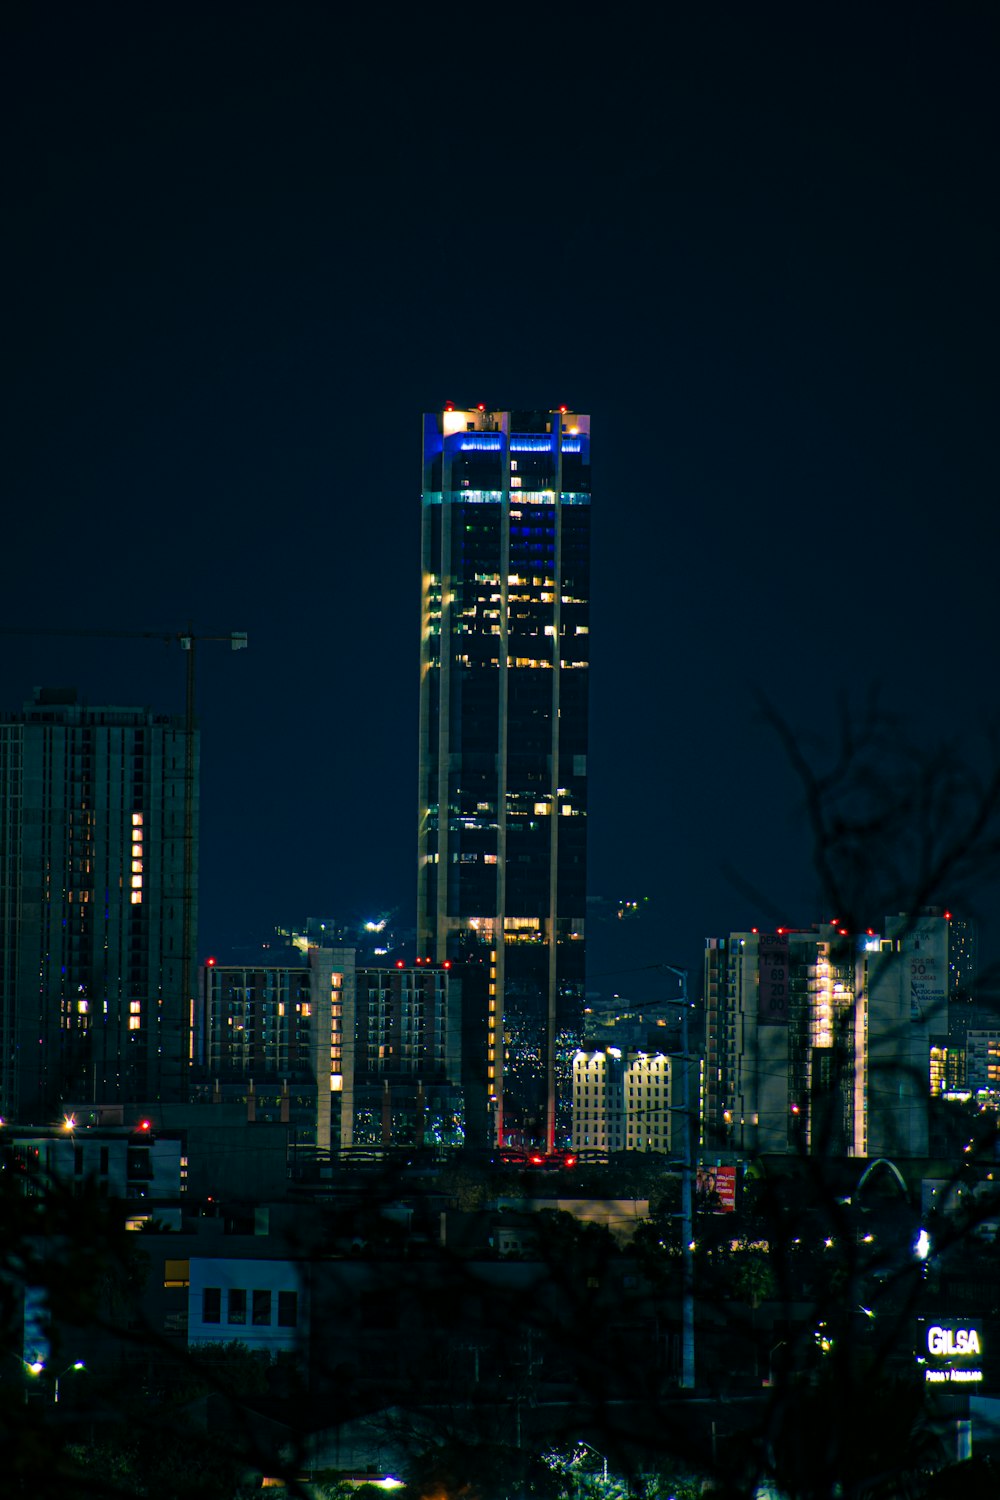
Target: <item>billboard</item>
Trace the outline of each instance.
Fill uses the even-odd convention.
[[[734,1212],[736,1207],[736,1166],[701,1166],[697,1168],[696,1184],[695,1184],[699,1210],[706,1212],[723,1213]]]
[[[983,1320],[973,1317],[962,1319],[922,1319],[918,1321],[917,1362],[924,1367],[926,1384],[980,1384],[983,1380],[982,1360],[984,1349]]]
[[[787,934],[761,934],[758,939],[758,968],[759,982],[758,1005],[758,1024],[788,1024],[789,966],[789,943]]]

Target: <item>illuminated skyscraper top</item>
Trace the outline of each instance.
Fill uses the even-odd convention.
[[[511,1144],[559,1145],[569,1138],[572,1055],[579,1039],[584,977],[589,593],[590,418],[570,412],[459,410],[451,408],[424,417],[418,939],[421,955],[463,965],[462,1052],[467,1121],[473,1134]]]

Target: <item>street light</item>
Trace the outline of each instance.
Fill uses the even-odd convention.
[[[54,1376],[53,1398],[54,1403],[58,1403],[60,1398],[59,1389],[60,1379],[65,1375],[73,1371],[83,1371],[86,1369],[85,1362],[77,1360]]]
[[[600,1459],[602,1464],[602,1477],[603,1483],[606,1487],[608,1480],[608,1462],[607,1457],[584,1440],[577,1438],[575,1443],[587,1450]],[[579,1463],[582,1455],[574,1461]]]

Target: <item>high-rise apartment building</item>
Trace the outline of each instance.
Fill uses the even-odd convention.
[[[419,804],[418,953],[455,964],[462,974],[462,1079],[471,1139],[554,1148],[571,1138],[572,1061],[581,1037],[586,866],[590,451],[589,417],[569,412],[458,410],[450,408],[424,417]]]
[[[608,1153],[630,1151],[682,1154],[683,1089],[679,1063],[661,1050],[603,1044],[587,1044],[574,1058],[573,1097],[573,1140],[578,1152]]]
[[[934,914],[886,918],[883,933],[850,934],[828,923],[806,930],[749,931],[707,941],[705,966],[706,1044],[704,1137],[706,1147],[779,1153],[799,1151],[850,1156],[919,1156],[928,1153],[932,1041],[947,1014],[947,921]]]
[[[459,1145],[465,1132],[458,1075],[459,979],[446,968],[429,966],[357,967],[355,949],[310,946],[307,965],[248,966],[205,964],[194,1032],[195,1089],[202,1098],[245,1099],[253,1118],[288,1122],[296,1144],[325,1152],[354,1146]]]
[[[27,1123],[48,1124],[66,1101],[111,1103],[182,1099],[186,1093],[193,980],[193,951],[197,820],[197,732],[189,739],[183,719],[156,715],[144,708],[84,707],[72,691],[40,690],[21,713],[0,715],[0,1114]],[[185,846],[192,839],[191,879],[185,880]]]

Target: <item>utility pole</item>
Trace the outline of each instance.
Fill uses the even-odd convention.
[[[660,963],[661,968],[677,977],[681,986],[681,1000],[669,1002],[681,1006],[681,1054],[673,1054],[673,1059],[682,1063],[682,1083],[680,1112],[682,1117],[681,1202],[682,1266],[682,1362],[680,1386],[682,1390],[694,1390],[695,1385],[693,1180],[693,1149],[691,1125],[688,970]]]

